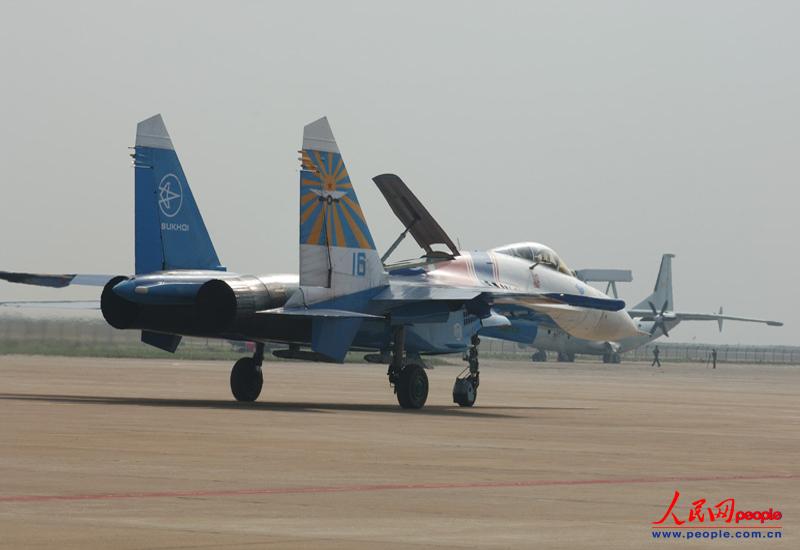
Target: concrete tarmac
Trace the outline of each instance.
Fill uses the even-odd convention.
[[[267,362],[261,401],[250,405],[232,402],[228,386],[230,363],[8,356],[0,358],[0,548],[106,548],[123,549],[230,548],[637,548],[688,543],[653,540],[653,522],[662,519],[677,489],[676,518],[686,522],[694,500],[707,499],[706,508],[733,497],[736,510],[781,510],[781,539],[705,541],[711,547],[797,548],[800,543],[800,367],[784,366],[668,364],[659,370],[644,364],[531,364],[484,360],[478,401],[472,410],[451,404],[450,388],[461,366],[442,366],[428,372],[432,389],[424,411],[400,411],[381,366]],[[684,524],[733,533],[745,531],[719,520],[712,526],[706,518]]]

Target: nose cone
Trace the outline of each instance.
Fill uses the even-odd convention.
[[[634,321],[624,309],[616,312],[610,312],[599,322],[593,339],[612,341],[618,341],[622,339],[634,336],[638,336],[642,334],[637,327]]]
[[[616,340],[641,335],[641,332],[638,328],[635,322],[624,309],[613,314],[613,329],[617,335],[610,339]]]

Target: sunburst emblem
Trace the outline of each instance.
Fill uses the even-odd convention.
[[[300,238],[302,244],[374,249],[374,245],[340,153],[311,150],[303,150],[301,159]]]
[[[178,177],[173,174],[168,174],[161,179],[158,188],[158,202],[159,208],[164,216],[171,218],[178,214],[181,208],[183,195],[182,190],[182,185]]]

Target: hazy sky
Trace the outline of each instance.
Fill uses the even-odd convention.
[[[784,329],[728,323],[720,336],[714,323],[685,323],[674,331],[673,340],[798,344],[798,193],[800,137],[800,3],[704,1],[662,2],[228,2],[207,6],[199,2],[0,2],[0,270],[129,273],[133,270],[133,172],[128,154],[137,121],[162,112],[223,264],[238,272],[297,272],[298,151],[303,125],[325,114],[329,117],[378,247],[384,250],[402,229],[369,178],[384,171],[400,174],[463,249],[479,249],[527,239],[548,243],[573,267],[617,267],[633,269],[635,281],[620,290],[634,304],[651,290],[662,252],[675,252],[674,277],[677,309],[761,316],[786,321]],[[0,299],[61,299],[68,294],[0,283]],[[410,238],[395,258],[419,255]]]

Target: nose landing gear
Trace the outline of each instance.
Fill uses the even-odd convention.
[[[232,393],[237,401],[248,402],[252,402],[256,400],[260,394],[263,384],[263,375],[261,367],[263,361],[264,347],[264,343],[256,343],[256,348],[252,357],[244,357],[238,360],[233,366],[230,377],[230,385]]]
[[[453,401],[463,407],[469,407],[473,406],[477,397],[477,389],[479,385],[479,371],[478,348],[480,340],[476,334],[471,338],[471,345],[465,358],[468,363],[468,367],[456,378],[453,389]]]

